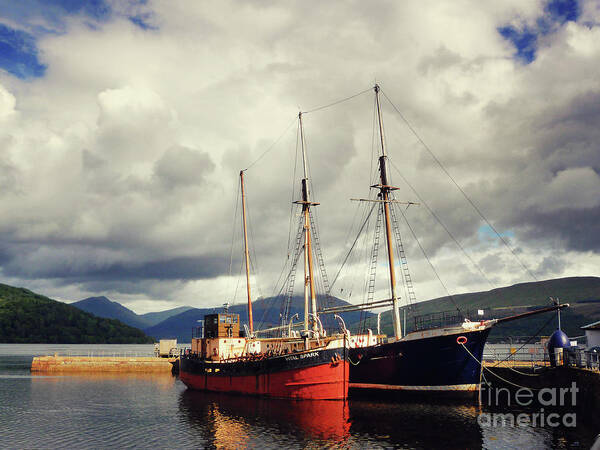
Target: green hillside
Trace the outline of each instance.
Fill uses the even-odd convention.
[[[68,305],[37,294],[26,289],[0,284],[0,343],[89,343],[93,344],[140,343],[152,343],[153,339],[147,336],[140,330],[123,324],[116,320],[99,318]]]
[[[421,302],[407,309],[407,331],[413,330],[415,316],[445,311],[457,311],[457,306],[461,313],[472,320],[500,318],[518,314],[538,308],[550,306],[549,297],[558,298],[561,303],[570,303],[570,307],[562,312],[562,329],[571,337],[584,335],[580,327],[589,323],[600,320],[600,277],[570,277],[515,285],[481,292],[455,295]],[[539,315],[498,325],[491,330],[490,341],[502,341],[536,335],[550,335],[557,326],[556,313],[545,313]],[[393,334],[390,311],[381,314],[381,331],[389,335]],[[375,319],[370,319],[365,326],[376,329]],[[483,309],[485,314],[481,317],[477,314],[478,309]],[[400,314],[402,319],[404,313],[403,308]]]

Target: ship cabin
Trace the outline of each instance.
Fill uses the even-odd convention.
[[[241,322],[238,314],[226,313],[215,313],[204,316],[203,325],[194,329],[192,334],[191,353],[201,359],[215,362],[233,360],[240,357],[245,357],[254,354],[289,354],[318,348],[323,346],[327,347],[343,345],[343,338],[334,336],[318,339],[308,339],[300,336],[285,338],[263,338],[259,339],[245,336],[244,332],[240,329]],[[369,336],[353,336],[349,343],[351,347],[359,346],[374,345],[377,341],[370,331]]]
[[[240,337],[240,327],[239,314],[222,313],[205,315],[204,320],[204,338],[236,338]]]
[[[204,315],[204,325],[193,330],[191,352],[201,358],[214,361],[220,361],[239,357],[255,352],[252,343],[248,342],[244,335],[240,329],[240,323],[239,314],[225,313],[217,313]]]

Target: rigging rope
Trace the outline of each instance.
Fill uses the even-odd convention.
[[[427,253],[421,243],[417,237],[404,212],[400,208],[400,212],[403,217],[405,222],[427,261],[436,277],[446,292],[448,297],[452,302],[458,312],[463,315],[461,311],[453,297],[442,280],[427,254]]]
[[[233,250],[234,243],[235,237],[235,231],[237,228],[235,225],[237,214],[239,202],[241,182],[238,178],[237,192],[236,196],[234,216],[233,219],[231,243],[230,252],[229,275],[230,278],[232,274],[231,270],[232,268]]]
[[[519,385],[508,380],[500,376],[493,372],[473,355],[468,349],[463,342],[462,344],[460,344],[467,353],[479,364],[481,368],[486,370],[491,374],[497,378],[505,382],[506,383],[518,388],[534,390],[540,390],[540,388],[536,388],[524,386]]]
[[[302,111],[302,114],[307,114],[322,110],[339,104],[348,101],[365,93],[368,92],[372,91],[373,87],[369,87],[369,88],[350,96],[333,102],[322,106],[316,107],[312,109],[306,111]]]
[[[243,258],[240,258],[240,268],[238,273],[236,285],[232,302],[234,304],[236,303],[238,288],[239,290],[239,285],[242,277],[242,273],[244,262]]]
[[[340,274],[343,268],[354,248],[364,228],[368,222],[372,212],[375,207],[378,203],[373,203],[373,205],[369,211],[365,220],[361,226],[359,231],[352,245],[340,267],[330,286],[330,290],[332,289]]]
[[[261,160],[264,156],[272,150],[276,145],[284,136],[293,124],[297,121],[296,117],[285,129],[281,135],[264,151],[261,155],[248,166],[244,169],[244,172],[248,170]]]
[[[405,117],[386,94],[382,89],[381,91],[386,99],[401,118],[416,138],[427,151],[467,201],[502,242],[504,245],[512,254],[521,266],[529,275],[533,280],[538,281],[534,274],[531,271],[523,262],[509,244],[483,214],[481,211],[469,197],[454,178],[442,164],[441,162],[426,143],[422,139]]]
[[[539,336],[539,335],[546,326],[553,320],[554,320],[554,316],[551,316],[533,335],[529,337],[529,339],[516,350],[515,353],[522,349],[525,345],[526,345],[535,337]],[[510,355],[504,359],[497,362],[493,367],[495,367],[502,362],[503,362],[507,361],[510,357],[512,355]]]
[[[298,121],[295,150],[294,167],[293,176],[291,186],[290,214],[289,221],[288,233],[287,254],[287,259],[289,259],[290,253],[291,234],[293,217],[294,207],[294,195],[295,191],[294,187],[296,178],[297,167],[298,153],[298,147],[300,127],[300,122]]]
[[[353,95],[347,97],[328,104],[317,107],[306,111],[302,111],[301,114],[307,114],[322,110],[339,104],[348,101],[361,95],[372,90],[371,86],[370,88],[364,90]],[[272,150],[275,146],[283,137],[289,129],[297,120],[297,115],[291,123],[286,127],[282,133],[261,155],[248,166],[243,170],[248,170],[261,160],[264,156]]]
[[[427,210],[435,219],[445,231],[471,263],[480,273],[492,288],[496,287],[491,281],[485,274],[481,268],[471,257],[464,248],[437,215],[429,206],[427,203],[419,194],[403,175],[398,168],[391,159],[388,158],[388,160],[407,186],[408,186],[418,199],[420,203],[424,205]]]

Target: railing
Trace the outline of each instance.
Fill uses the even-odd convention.
[[[148,351],[137,350],[135,351],[117,351],[95,350],[71,350],[59,352],[50,352],[46,356],[78,357],[151,357],[155,356],[154,349],[152,349]]]
[[[587,351],[584,349],[578,347],[574,348],[565,349],[564,355],[565,365],[599,371],[600,369],[600,353],[593,351]]]
[[[197,326],[192,328],[192,339],[197,338],[203,338],[204,336],[204,327],[202,324],[201,326]]]
[[[484,348],[483,359],[486,364],[492,366],[496,365],[500,367],[529,367],[533,368],[537,367],[550,365],[550,360],[548,352],[544,344],[528,344],[524,346],[516,346],[509,344],[489,344]],[[557,355],[557,360],[566,366],[582,368],[599,371],[600,369],[600,353],[591,351],[578,347],[564,349],[563,353]]]
[[[457,310],[451,310],[447,311],[436,312],[414,316],[414,330],[417,331],[434,328],[439,328],[447,326],[455,326],[461,324],[465,318],[469,318],[472,317],[471,311],[465,311],[464,313]]]
[[[509,367],[533,367],[549,365],[549,356],[544,346],[540,344],[532,344],[520,347],[500,344],[485,345],[483,359],[487,364]]]

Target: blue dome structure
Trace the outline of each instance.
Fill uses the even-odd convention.
[[[558,329],[551,336],[548,341],[548,350],[550,361],[552,367],[556,367],[558,362],[557,359],[557,353],[562,353],[555,350],[560,349],[570,348],[570,341],[568,337],[562,330]]]

